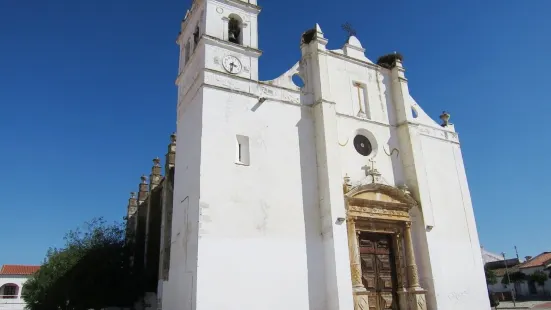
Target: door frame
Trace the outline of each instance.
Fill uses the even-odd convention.
[[[362,281],[361,269],[359,255],[358,233],[365,232],[391,234],[395,257],[396,283],[398,299],[396,303],[400,310],[414,309],[419,310],[426,310],[426,293],[419,283],[419,276],[416,264],[411,233],[411,225],[413,221],[409,211],[414,208],[419,208],[419,205],[406,188],[399,188],[388,185],[377,183],[362,184],[355,186],[350,185],[346,177],[343,188],[347,219],[348,242],[350,257],[350,262],[354,300],[356,310],[369,310],[369,304]]]

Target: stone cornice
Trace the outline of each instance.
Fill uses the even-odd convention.
[[[301,106],[300,97],[300,92],[295,90],[291,90],[284,88],[271,85],[254,80],[211,69],[203,69],[204,76],[199,87],[207,87],[226,91],[232,93],[258,99],[263,98],[267,100],[279,102],[296,106]]]
[[[391,210],[406,211],[408,211],[411,207],[411,205],[405,203],[391,202],[373,200],[369,200],[361,198],[357,198],[351,197],[353,198],[348,198],[348,204],[351,206],[357,206],[362,207],[371,206],[380,207]]]
[[[371,119],[358,117],[353,115],[345,114],[338,112],[336,114],[341,117],[353,119],[379,125],[387,127],[391,127],[391,125],[387,123],[382,122],[373,120]]]
[[[422,135],[437,139],[442,140],[453,143],[459,144],[458,134],[455,132],[450,131],[437,128],[435,128],[428,126],[420,125],[416,128],[420,135]]]
[[[259,83],[255,80],[254,80],[237,75],[234,75],[221,70],[217,70],[208,68],[204,68],[204,71],[210,73],[219,75],[223,76],[227,78],[230,78],[246,82],[255,83]]]
[[[460,144],[457,132],[452,131],[423,124],[411,122],[412,121],[405,121],[395,126],[397,128],[404,126],[408,126],[411,129],[415,130],[421,135],[441,140],[446,141],[451,143]]]
[[[236,6],[248,12],[259,14],[262,10],[260,6],[238,0],[223,0],[222,3],[231,4]]]
[[[320,49],[319,53],[322,54],[335,57],[358,65],[369,67],[373,69],[382,73],[385,69],[375,64],[364,61],[342,54],[330,50],[324,51],[322,51]]]
[[[224,87],[206,83],[202,83],[199,87],[205,87],[229,92],[252,98],[257,98],[259,97],[255,94],[248,92],[247,92],[231,89]],[[303,105],[288,101],[275,98],[266,98],[267,100],[265,101],[272,101],[298,107],[300,107]],[[306,107],[308,106],[303,106]]]
[[[400,189],[389,185],[377,183],[369,183],[371,184],[360,185],[353,188],[346,192],[345,196],[347,200],[354,199],[354,197],[362,193],[367,192],[379,192],[387,195],[399,201],[404,204],[412,206],[418,206],[417,201],[410,195],[405,193]]]
[[[227,49],[234,52],[241,53],[247,56],[254,57],[259,57],[262,55],[262,51],[254,48],[244,46],[227,41],[214,37],[209,35],[203,34],[203,38],[206,40],[205,45],[207,42],[213,45]]]
[[[320,105],[318,104],[326,103],[336,106],[336,102],[332,101],[330,101],[323,99],[318,99],[320,100],[316,100],[311,106],[313,107],[314,106]]]
[[[299,90],[292,89],[277,85],[268,83],[264,81],[258,81],[259,86],[263,86],[272,87],[278,89],[292,92],[301,94],[301,91]]]

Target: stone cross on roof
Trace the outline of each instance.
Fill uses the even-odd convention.
[[[372,184],[373,183],[379,182],[380,176],[381,178],[381,174],[375,167],[375,160],[373,159],[369,159],[370,165],[364,165],[361,169],[365,171],[365,173],[366,177],[367,177],[371,176],[372,180]]]
[[[347,22],[341,26],[344,31],[347,32],[348,36],[348,37],[355,36],[356,36],[357,32],[356,31],[349,22]]]

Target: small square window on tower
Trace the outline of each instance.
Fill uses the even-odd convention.
[[[236,164],[245,165],[250,165],[250,156],[249,137],[241,135],[236,135]]]

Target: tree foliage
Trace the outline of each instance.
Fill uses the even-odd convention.
[[[487,285],[492,285],[497,283],[498,282],[497,277],[494,271],[489,269],[485,267],[485,273],[486,281]]]
[[[139,285],[139,275],[134,274],[130,265],[129,259],[131,251],[131,245],[125,242],[125,223],[108,224],[100,218],[84,224],[84,229],[79,228],[67,233],[65,237],[65,246],[61,248],[52,248],[48,250],[46,257],[39,271],[32,276],[24,285],[25,293],[24,297],[28,310],[48,310],[55,309],[70,310],[99,309],[110,306],[124,306],[131,305],[140,290]]]
[[[515,283],[520,283],[526,281],[527,278],[525,274],[520,271],[516,271],[509,274],[509,277],[507,277],[507,274],[504,275],[501,282],[503,283],[501,284],[509,284],[510,282]],[[510,277],[510,281],[509,283],[509,279]]]
[[[545,272],[541,271],[536,271],[530,275],[529,278],[530,280],[535,282],[536,283],[541,286],[544,286],[545,282],[548,280],[548,276]]]

